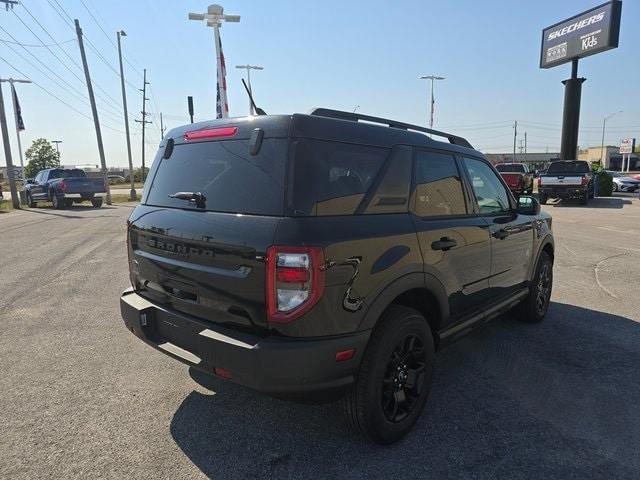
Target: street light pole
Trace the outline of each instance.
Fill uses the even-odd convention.
[[[214,31],[215,50],[216,50],[218,90],[219,93],[220,111],[221,118],[228,118],[228,104],[226,88],[224,84],[224,77],[219,29],[222,25],[222,22],[232,22],[236,23],[240,21],[240,15],[225,15],[223,7],[219,5],[213,4],[208,7],[207,13],[200,14],[190,12],[187,17],[191,20],[206,20],[207,26],[212,27]]]
[[[605,168],[604,161],[604,143],[605,133],[606,123],[608,119],[619,113],[623,113],[621,109],[620,111],[614,112],[604,117],[603,120],[602,136],[601,145],[601,155],[600,164],[602,168]]]
[[[9,138],[3,97],[2,92],[2,81],[0,81],[0,130],[2,135],[5,158],[13,208],[18,210],[20,207],[20,200],[16,186]]]
[[[429,128],[432,129],[434,121],[434,106],[435,102],[434,95],[434,80],[443,80],[446,78],[444,77],[433,75],[425,75],[418,78],[420,79],[431,80],[431,86],[430,111]]]
[[[236,65],[236,69],[245,69],[247,73],[247,82],[249,93],[252,94],[252,89],[251,85],[250,72],[252,70],[263,70],[265,67],[254,65],[247,64],[245,65]],[[249,115],[256,115],[253,109],[253,105],[250,98],[249,101]]]
[[[127,151],[128,156],[130,183],[130,200],[134,200],[137,198],[136,191],[134,187],[134,182],[133,167],[131,149],[130,134],[128,117],[124,75],[123,66],[121,44],[121,37],[128,36],[124,30],[117,31],[117,40],[119,60],[120,74],[123,106]]]

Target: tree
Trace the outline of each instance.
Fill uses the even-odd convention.
[[[135,168],[133,171],[134,182],[142,182],[142,169],[140,166],[139,168]],[[147,167],[146,166],[144,171],[145,173],[145,180],[148,175],[149,169],[148,167]],[[127,176],[127,181],[130,181],[130,176]]]
[[[49,141],[44,138],[39,138],[34,140],[31,146],[26,150],[25,155],[28,162],[27,166],[25,168],[25,177],[30,178],[35,176],[42,169],[59,167],[60,165],[59,154]]]

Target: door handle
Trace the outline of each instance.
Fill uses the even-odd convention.
[[[507,238],[510,234],[510,232],[504,229],[501,229],[493,233],[493,237],[501,240]]]
[[[439,240],[435,241],[431,243],[431,248],[434,250],[438,250],[447,251],[452,248],[457,246],[457,241],[448,237],[443,237]]]

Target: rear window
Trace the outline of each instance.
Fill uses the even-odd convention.
[[[581,161],[574,161],[564,162],[552,162],[549,166],[547,170],[547,174],[585,174],[590,172],[589,166],[587,162]]]
[[[84,171],[80,169],[55,169],[57,170],[52,170],[49,176],[49,179],[69,178],[80,177],[87,177]]]
[[[287,143],[287,139],[265,138],[258,155],[252,156],[249,152],[249,140],[228,140],[176,145],[169,159],[165,159],[158,155],[156,172],[149,189],[146,204],[154,206],[197,209],[194,202],[168,197],[177,192],[199,192],[205,195],[205,210],[221,212],[279,216],[283,214]]]
[[[290,178],[290,208],[293,215],[302,216],[351,215],[355,213],[375,179],[389,153],[389,149],[333,142],[310,140],[295,140],[293,151],[292,174]]]
[[[497,163],[496,168],[499,172],[512,173],[525,173],[525,170],[523,165],[513,164],[498,164]]]

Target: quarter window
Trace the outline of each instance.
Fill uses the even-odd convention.
[[[415,186],[411,201],[412,212],[420,216],[439,216],[462,215],[467,213],[460,175],[458,171],[454,157],[450,155],[430,152],[418,151],[416,155]]]
[[[464,158],[464,163],[467,170],[479,209],[480,213],[485,214],[493,214],[508,211],[510,208],[509,197],[505,188],[492,168],[487,164],[479,160],[468,158]]]

